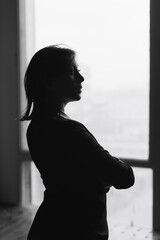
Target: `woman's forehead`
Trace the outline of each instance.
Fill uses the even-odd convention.
[[[78,65],[78,64],[75,58],[72,60],[71,66],[72,64],[72,67],[76,67],[77,69]]]

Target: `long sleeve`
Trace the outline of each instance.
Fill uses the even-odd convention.
[[[41,221],[48,231],[55,232],[65,233],[65,237],[75,236],[71,239],[94,239],[101,240],[108,239],[107,213],[106,202],[106,194],[111,186],[120,189],[131,187],[134,183],[134,175],[132,169],[129,165],[114,157],[98,143],[94,136],[80,123],[59,117],[55,117],[32,121],[28,128],[27,135],[28,144],[31,156],[39,171],[46,189],[44,199],[36,218]],[[35,222],[34,228],[39,225]]]
[[[107,187],[109,185],[113,186],[118,189],[123,189],[131,187],[134,183],[134,176],[132,168],[127,164],[119,159],[113,156],[99,144],[92,134],[82,125],[80,124],[75,124],[75,128],[70,129],[70,134],[73,134],[73,141],[72,146],[74,150],[77,154],[81,159],[85,159],[86,163],[85,163],[92,172],[96,177],[96,178],[100,180],[103,185]]]
[[[32,124],[32,136],[29,137],[29,146],[32,157],[37,164],[40,168],[42,173],[45,171],[44,175],[48,178],[58,175],[56,179],[60,179],[60,175],[64,176],[69,179],[71,182],[74,177],[78,181],[82,181],[77,179],[82,179],[81,174],[84,176],[84,182],[83,186],[87,184],[90,185],[90,181],[89,176],[98,181],[103,188],[110,186],[113,186],[118,189],[123,189],[131,187],[134,183],[134,176],[132,168],[128,164],[113,156],[99,144],[93,135],[89,132],[85,126],[78,122],[71,120],[59,119],[49,122],[43,123],[39,125],[38,123]],[[47,160],[44,163],[44,159],[49,159]],[[85,179],[87,180],[85,183]]]

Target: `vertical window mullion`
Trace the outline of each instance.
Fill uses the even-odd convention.
[[[151,19],[150,24],[150,160],[153,167],[153,229],[160,232],[160,220],[159,222],[160,216],[160,190],[159,192],[160,186],[160,149],[160,93],[159,95],[160,87],[160,60],[159,62],[160,56],[160,31],[159,24],[160,18],[159,14],[160,10],[160,2],[157,0],[154,1],[150,0],[150,14],[151,12],[150,19]]]

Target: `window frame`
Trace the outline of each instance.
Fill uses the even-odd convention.
[[[150,0],[150,77],[149,108],[149,156],[148,160],[136,159],[128,159],[120,158],[134,167],[147,168],[153,169],[153,230],[160,231],[160,221],[159,223],[160,215],[160,204],[159,206],[160,198],[160,165],[158,156],[160,156],[159,135],[160,137],[160,112],[158,108],[158,102],[160,102],[160,95],[158,90],[160,89],[160,82],[157,80],[160,79],[159,63],[160,49],[160,29],[158,24],[159,22],[160,2],[157,0]],[[32,0],[19,0],[20,26],[20,32],[23,38],[20,37],[20,67],[21,79],[23,79],[24,70],[26,65],[25,59],[28,58],[27,51],[33,50],[29,53],[31,56],[34,48],[34,5]],[[25,12],[26,4],[32,4],[32,10],[30,13],[32,16],[32,24],[30,24],[29,28],[26,28],[25,21]],[[30,155],[28,151],[20,149],[21,159],[23,161],[31,161]],[[31,204],[31,191],[28,191],[28,194],[24,194],[26,195],[25,203]],[[31,177],[29,164],[26,164],[25,176]],[[27,40],[28,31],[30,31],[32,38]],[[31,180],[29,180],[29,185],[28,185],[31,189]],[[19,131],[19,137],[21,134],[21,125]],[[22,84],[19,90],[22,91]],[[26,186],[26,184],[24,184],[24,189]],[[21,141],[21,137],[18,139]],[[20,113],[22,111],[19,109]]]
[[[159,81],[160,77],[159,65],[160,47],[160,32],[159,23],[160,15],[159,17],[160,6],[160,2],[157,0],[150,0],[150,101],[149,132],[149,160],[151,167],[153,170],[153,229],[156,231],[160,231],[160,204],[160,164],[159,160],[160,152],[160,144],[159,140],[160,132],[160,113],[158,103],[160,103],[160,93],[159,95],[160,83]]]

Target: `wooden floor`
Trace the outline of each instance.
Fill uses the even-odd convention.
[[[26,240],[26,237],[30,227],[32,221],[36,212],[36,208],[32,208],[12,207],[6,207],[2,206],[4,207],[0,207],[0,240]]]
[[[0,240],[26,240],[26,237],[32,221],[36,212],[37,209],[34,207],[27,208],[17,207],[10,207],[2,206],[4,207],[0,207]],[[139,227],[133,227],[113,222],[111,222],[109,227],[110,231],[110,236],[109,240],[160,240],[160,234],[154,233],[149,229],[147,229]]]

